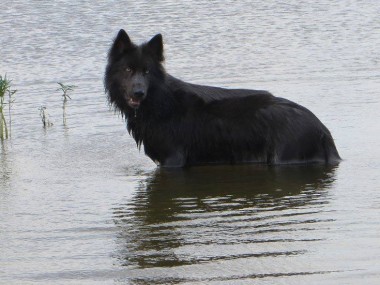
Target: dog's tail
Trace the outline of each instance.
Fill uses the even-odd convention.
[[[329,164],[336,164],[340,162],[342,160],[336,148],[335,143],[330,133],[325,133],[323,139],[323,146],[325,154],[325,162]]]

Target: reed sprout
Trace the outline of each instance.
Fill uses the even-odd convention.
[[[49,115],[46,110],[47,108],[45,106],[41,106],[39,109],[40,113],[40,115],[44,128],[50,127],[54,124],[50,121],[49,116]]]
[[[63,124],[66,125],[66,107],[68,99],[72,100],[71,99],[71,97],[67,94],[70,92],[74,90],[77,86],[73,85],[66,85],[60,82],[56,82],[61,86],[56,90],[58,91],[62,91],[63,103],[63,107],[62,105],[63,111]]]
[[[7,138],[11,136],[11,122],[12,124],[11,111],[12,105],[14,102],[14,96],[17,91],[18,90],[12,90],[11,87],[11,83],[12,81],[7,79],[6,74],[3,78],[0,74],[0,140],[2,141],[5,139],[9,139]],[[7,121],[5,117],[5,106],[8,105],[9,128],[8,130]],[[6,100],[6,96],[8,100],[7,102]]]

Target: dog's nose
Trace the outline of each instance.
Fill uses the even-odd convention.
[[[134,92],[134,97],[139,98],[137,99],[142,99],[140,98],[144,97],[145,94],[144,91],[140,90]]]

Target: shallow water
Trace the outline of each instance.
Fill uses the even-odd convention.
[[[208,1],[187,2],[169,1],[102,1],[98,3],[65,0],[47,2],[14,0],[0,11],[1,74],[7,73],[17,91],[13,112],[12,139],[1,144],[0,157],[0,284],[317,284],[380,284],[380,226],[378,219],[380,212],[380,124],[378,112],[380,105],[379,47],[380,43],[380,7],[376,1],[320,1],[302,4],[297,1],[228,1],[220,4]],[[195,83],[269,90],[276,95],[293,100],[311,109],[331,130],[344,161],[337,167],[307,166],[269,167],[251,165],[203,167],[180,170],[159,169],[138,150],[126,131],[123,119],[108,108],[102,80],[108,48],[120,27],[126,29],[137,42],[145,41],[160,31],[164,37],[168,71],[175,76]],[[77,85],[67,106],[67,125],[62,124],[62,99],[56,82]],[[54,126],[43,129],[38,109],[45,105]]]

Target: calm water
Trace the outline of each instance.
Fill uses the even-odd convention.
[[[7,73],[18,93],[13,113],[12,139],[0,145],[0,284],[380,284],[380,93],[380,6],[377,0],[332,1],[322,0],[301,4],[297,1],[173,1],[29,1],[13,0],[0,11],[1,74]],[[344,161],[337,167],[293,167],[224,166],[171,170],[159,169],[138,150],[126,131],[123,119],[108,109],[102,81],[108,47],[120,28],[126,29],[134,40],[141,42],[160,32],[164,35],[168,71],[175,76],[196,83],[222,86],[264,89],[308,107],[330,128]],[[67,126],[62,125],[62,102],[56,81],[77,86],[67,106]],[[37,109],[45,105],[54,126],[44,130]]]

